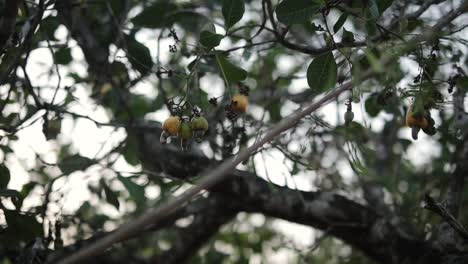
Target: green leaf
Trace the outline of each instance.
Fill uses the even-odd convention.
[[[120,81],[122,83],[128,82],[129,80],[128,70],[124,63],[118,61],[114,61],[111,65],[112,75],[113,79],[116,80]]]
[[[342,44],[343,43],[351,43],[355,42],[354,36],[352,32],[346,30],[346,28],[343,28]]]
[[[245,11],[244,2],[243,0],[223,0],[222,7],[222,12],[225,22],[225,28],[228,29],[230,28],[239,21],[240,21]]]
[[[30,181],[32,182],[29,182],[24,185],[19,193],[20,197],[15,201],[14,199],[13,201],[15,204],[16,208],[21,208],[23,201],[31,192],[38,183],[34,181]]]
[[[247,77],[247,72],[241,68],[236,66],[229,61],[226,57],[225,55],[220,52],[216,52],[216,60],[219,68],[221,72],[223,78],[230,84],[243,80]]]
[[[140,161],[138,157],[138,141],[137,136],[132,133],[129,133],[126,140],[126,144],[124,148],[122,153],[125,159],[129,164],[134,166],[138,165]]]
[[[54,61],[56,64],[65,65],[69,64],[72,60],[73,59],[71,53],[70,48],[61,48],[54,52]]]
[[[175,23],[179,26],[184,29],[185,32],[189,32],[193,33],[202,31],[200,29],[204,23],[211,21],[211,18],[206,17],[205,15],[198,12],[189,8],[184,9],[179,7],[179,10],[175,12],[171,12],[170,16],[168,16],[166,21],[167,25],[171,25]]]
[[[309,87],[320,92],[324,92],[334,87],[336,83],[337,79],[337,67],[332,51],[315,58],[310,64],[307,71],[307,79]]]
[[[0,189],[0,197],[13,197],[20,198],[21,196],[21,195],[18,191],[10,189]]]
[[[105,3],[108,3],[110,7],[110,8],[112,11],[114,17],[121,17],[121,16],[126,10],[126,5],[127,5],[125,1],[109,1]]]
[[[136,95],[132,95],[129,101],[129,105],[131,109],[134,116],[139,118],[142,117],[148,113],[154,111],[158,109],[153,106],[152,103],[146,96],[135,94]]]
[[[381,14],[389,7],[390,7],[393,2],[393,0],[378,0],[377,3],[379,13]]]
[[[48,40],[52,41],[56,40],[55,36],[55,32],[60,24],[59,21],[59,19],[55,16],[49,16],[44,19],[42,19],[40,25],[40,29],[41,33],[43,33]]]
[[[4,146],[0,146],[0,149],[5,153],[3,154],[13,153],[13,150],[7,145],[2,145]]]
[[[11,198],[11,202],[14,204],[15,208],[19,210],[21,208],[24,198],[24,197],[21,193],[16,190],[10,189],[0,189],[0,197],[6,197]]]
[[[346,21],[348,16],[348,13],[343,13],[339,18],[333,27],[333,29],[335,33],[339,31]]]
[[[37,237],[42,237],[42,225],[39,223],[34,215],[26,214],[22,214],[15,210],[7,210],[5,209],[3,210],[8,227],[7,230],[2,233],[2,239],[8,239],[9,243],[14,244],[21,242],[28,242]]]
[[[270,115],[271,121],[276,122],[280,121],[282,118],[281,113],[281,109],[282,103],[281,105],[281,100],[277,99],[276,99],[269,102],[268,103],[268,107],[267,109]]]
[[[138,27],[159,28],[165,26],[166,22],[166,15],[171,11],[176,10],[177,6],[169,1],[164,0],[162,1],[156,1],[151,5],[144,8],[142,12],[135,16],[131,21],[134,25]]]
[[[211,49],[219,45],[222,39],[223,39],[223,35],[218,34],[210,32],[211,31],[202,31],[200,34],[200,42],[201,44],[209,49]]]
[[[457,88],[465,91],[468,89],[468,77],[464,76],[461,77],[456,80],[456,82]]]
[[[377,32],[376,20],[374,19],[368,19],[365,24],[365,25],[367,32],[370,36],[374,36],[376,35],[378,31]]]
[[[10,180],[10,173],[8,168],[3,164],[1,164],[0,167],[0,189],[6,189],[8,184]]]
[[[110,188],[107,184],[103,179],[101,179],[100,183],[104,191],[106,197],[106,201],[110,204],[113,205],[118,211],[120,205],[117,194],[113,191]]]
[[[217,67],[216,56],[214,55],[206,55],[198,61],[197,67],[197,71],[202,74],[206,72],[215,72],[217,71]],[[198,59],[193,59],[187,66],[187,68],[190,72],[194,69],[195,63]]]
[[[374,71],[379,73],[384,72],[384,69],[382,64],[375,54],[370,50],[366,50],[365,55],[367,58],[371,66]]]
[[[76,171],[81,170],[81,171],[85,170],[89,167],[95,163],[93,160],[86,157],[83,157],[78,154],[75,154],[75,155],[64,158],[58,165],[58,166],[63,173],[67,175]]]
[[[210,33],[216,34],[216,28],[214,24],[212,23],[207,23],[201,28],[200,32],[205,31],[212,32]]]
[[[145,189],[144,187],[139,185],[132,181],[130,177],[124,177],[118,174],[118,178],[127,190],[128,191],[130,196],[137,204],[137,205],[141,205],[146,199],[145,193]]]
[[[307,0],[283,0],[277,7],[275,12],[277,17],[279,21],[287,25],[298,24],[306,22],[314,16],[318,12],[321,7],[318,3]]]
[[[365,105],[365,110],[369,116],[374,117],[375,117],[379,114],[382,109],[382,107],[377,101],[377,94],[371,94],[367,100],[365,102],[364,107]]]
[[[151,70],[153,63],[149,49],[144,45],[139,42],[132,36],[126,36],[127,52],[127,56],[134,69],[135,69],[143,75],[145,75]]]

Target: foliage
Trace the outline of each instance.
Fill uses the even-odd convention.
[[[0,230],[0,263],[28,263],[65,256],[105,233],[178,195],[219,164],[257,141],[260,135],[295,111],[338,91],[343,84],[351,85],[320,106],[324,108],[306,116],[291,128],[257,150],[233,172],[237,178],[266,179],[251,189],[237,182],[224,182],[176,210],[164,222],[145,227],[143,232],[100,257],[99,261],[138,263],[163,259],[167,263],[250,263],[254,257],[267,264],[275,257],[289,255],[291,263],[366,263],[391,261],[383,252],[392,252],[394,244],[363,246],[372,230],[354,230],[354,226],[367,223],[348,223],[351,231],[332,222],[344,215],[352,220],[359,215],[380,217],[423,244],[438,240],[437,229],[444,216],[419,208],[426,193],[443,203],[458,222],[466,222],[468,211],[461,206],[465,201],[462,175],[466,175],[468,117],[463,107],[468,84],[466,1],[412,1],[268,0],[176,1],[162,0],[0,1]],[[313,238],[291,239],[291,230],[278,228],[285,219],[314,229]],[[351,212],[337,200],[323,205],[315,200],[323,193],[337,194],[363,211]],[[185,129],[168,134],[161,125],[170,115]],[[420,120],[426,120],[427,127],[404,125],[407,111]],[[308,219],[306,209],[327,211],[330,206],[336,214]],[[457,252],[467,244],[462,243],[450,248],[438,248],[442,255]],[[237,106],[236,96],[243,96],[242,108]],[[190,123],[201,118],[203,129]],[[450,196],[460,199],[454,206]]]

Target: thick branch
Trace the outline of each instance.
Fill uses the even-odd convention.
[[[174,227],[168,230],[171,234],[172,239],[171,241],[172,247],[161,254],[155,255],[150,261],[150,263],[156,263],[173,264],[186,263],[212,236],[218,232],[221,226],[229,221],[237,214],[238,210],[229,207],[229,203],[227,203],[223,196],[211,194],[209,200],[209,207],[195,216],[191,224],[186,227]]]
[[[226,196],[226,200],[234,202],[244,211],[249,212],[261,213],[265,215],[313,227],[325,231],[358,249],[381,263],[403,263],[407,261],[415,264],[429,247],[422,239],[405,233],[406,228],[392,224],[389,218],[378,214],[371,209],[330,191],[306,192],[295,190],[275,185],[247,172],[236,171],[233,179],[216,187],[214,191],[221,193]]]
[[[426,205],[423,207],[429,210],[434,212],[443,218],[454,230],[458,232],[461,237],[467,241],[468,241],[468,233],[461,223],[459,223],[453,215],[448,212],[446,208],[445,208],[440,204],[436,203],[434,199],[426,193],[425,198]]]
[[[193,216],[200,218],[206,218],[205,214],[212,215],[214,214],[213,210],[216,210],[223,214],[222,218],[234,211],[223,205],[223,209],[219,209],[221,203],[219,198],[212,198],[215,196],[211,196],[208,198],[201,197],[180,208],[161,221],[155,221],[139,233],[126,237],[122,238],[121,242],[133,239],[143,235],[150,234],[163,230],[169,230],[167,232],[171,232],[173,233],[181,229],[179,228],[173,228],[177,220]],[[79,240],[59,250],[56,250],[48,256],[48,263],[55,263],[65,256],[91,244],[103,237],[112,233],[113,232],[102,232],[98,231],[90,238],[82,240]],[[183,254],[181,248],[177,248],[178,254]],[[112,258],[111,254],[106,254],[105,258]],[[107,253],[113,252],[110,249]],[[210,220],[202,220],[206,222]],[[174,234],[178,236],[182,234]]]
[[[10,0],[5,2],[5,7],[3,11],[3,17],[0,18],[0,55],[8,43],[8,41],[14,30],[18,8],[20,1],[21,0]]]

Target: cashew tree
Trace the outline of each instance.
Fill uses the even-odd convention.
[[[468,263],[468,241],[465,178],[468,174],[468,118],[466,96],[468,88],[468,0],[378,0],[354,1],[332,0],[142,0],[0,0],[0,253],[0,263],[380,263],[385,264]]]

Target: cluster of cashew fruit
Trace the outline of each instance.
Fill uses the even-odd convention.
[[[188,142],[193,138],[198,142],[202,142],[202,138],[205,134],[209,127],[208,122],[205,117],[199,116],[195,116],[191,118],[174,116],[171,116],[165,120],[163,124],[163,131],[160,137],[160,142],[163,144],[170,142],[171,138],[180,138],[181,142],[181,146],[183,150],[187,149]]]
[[[412,129],[412,138],[415,140],[419,139],[418,138],[418,133],[422,128],[423,132],[429,135],[433,135],[437,132],[434,126],[435,125],[435,121],[431,118],[430,112],[427,110],[423,110],[425,111],[421,113],[417,113],[413,111],[413,107],[410,107],[407,112],[406,115],[406,125]]]
[[[186,150],[189,142],[193,137],[199,144],[209,127],[208,122],[205,117],[201,116],[199,110],[194,110],[191,117],[183,116],[171,116],[166,119],[163,124],[163,131],[160,136],[160,142],[163,144],[169,143],[172,138],[180,138],[181,142],[181,149]],[[238,113],[243,113],[246,111],[248,103],[248,98],[246,94],[240,93],[233,96],[230,104],[226,108],[228,111],[228,116],[231,114],[237,116]]]

